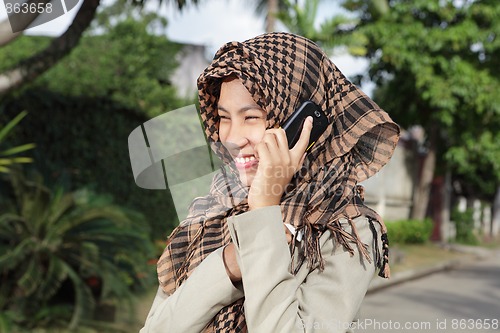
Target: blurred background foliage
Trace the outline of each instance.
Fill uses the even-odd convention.
[[[424,130],[424,136],[419,144],[419,151],[425,156],[419,181],[413,202],[412,219],[424,220],[427,211],[432,180],[437,176],[450,172],[453,176],[453,181],[460,184],[462,195],[492,202],[500,183],[500,95],[496,93],[500,88],[500,2],[487,0],[458,1],[450,0],[341,0],[337,3],[345,10],[341,13],[336,13],[317,26],[319,0],[302,1],[280,0],[276,16],[289,31],[300,34],[315,41],[329,52],[345,48],[352,56],[368,58],[370,70],[353,78],[354,83],[373,82],[376,86],[373,97],[405,130],[418,125]]]
[[[178,222],[168,191],[147,191],[136,186],[131,172],[127,141],[131,131],[153,117],[193,102],[178,97],[169,77],[177,65],[176,55],[182,46],[152,32],[165,26],[165,20],[154,14],[140,15],[140,9],[124,1],[118,1],[110,7],[102,9],[73,52],[36,79],[0,97],[0,159],[4,173],[0,182],[0,332],[59,330],[94,332],[128,331],[127,327],[115,325],[116,307],[131,314],[128,320],[132,322],[135,299],[155,283],[154,261],[162,251],[165,238]],[[22,36],[0,49],[0,72],[7,71],[24,59],[50,45],[50,37]],[[27,163],[21,170],[16,167],[20,163]]]
[[[30,163],[34,160],[31,157],[19,156],[19,153],[23,153],[35,147],[34,143],[29,143],[13,147],[12,146],[5,148],[5,150],[0,151],[0,173],[9,173],[13,165],[25,163]],[[7,142],[8,137],[11,132],[22,119],[27,115],[27,111],[23,111],[11,120],[4,126],[0,128],[0,147],[3,146],[2,142]]]
[[[68,192],[61,188],[49,189],[42,182],[40,177],[34,181],[26,180],[19,171],[14,171],[10,178],[10,186],[2,186],[0,206],[0,260],[1,270],[0,309],[7,310],[0,319],[3,327],[32,329],[36,327],[65,327],[69,321],[69,329],[73,329],[92,318],[93,312],[104,304],[128,301],[132,303],[134,293],[145,290],[153,281],[146,261],[154,256],[152,244],[149,240],[148,227],[138,213],[113,204],[109,196],[98,195],[88,190]]]
[[[135,186],[130,166],[127,139],[131,131],[151,118],[194,102],[178,97],[170,78],[177,65],[176,56],[183,46],[165,38],[166,19],[143,9],[146,1],[118,0],[105,7],[97,0],[86,0],[69,32],[57,38],[23,36],[0,43],[0,187],[0,332],[68,330],[86,332],[131,331],[108,322],[114,320],[113,308],[117,303],[134,305],[134,298],[155,283],[154,262],[163,248],[167,234],[179,223],[168,191],[147,191]],[[262,15],[266,15],[267,30],[273,30],[273,20],[279,20],[286,29],[314,40],[331,53],[340,48],[370,61],[368,72],[353,79],[356,83],[375,82],[374,98],[402,127],[421,126],[425,133],[418,150],[425,157],[422,176],[414,199],[412,220],[388,223],[391,240],[402,243],[425,243],[431,232],[432,222],[424,219],[428,203],[430,183],[435,176],[451,172],[463,195],[491,201],[500,184],[500,86],[500,2],[495,0],[458,1],[454,0],[337,0],[344,12],[334,13],[320,25],[316,25],[320,0],[252,0]],[[472,220],[468,211],[454,214],[459,241],[474,243],[475,236],[468,232]],[[172,0],[179,9],[200,1]]]
[[[388,236],[390,234],[390,240],[391,244],[423,244],[429,241],[432,232],[433,224],[431,219],[424,219],[423,221],[419,220],[407,220],[393,221],[386,223]]]
[[[498,63],[500,51],[500,3],[496,1],[452,1],[424,0],[408,1],[400,0],[386,1],[386,6],[378,7],[370,6],[370,1],[358,0],[343,1],[343,6],[351,12],[357,14],[343,30],[345,35],[351,34],[356,51],[369,59],[370,65],[367,73],[358,77],[358,81],[369,79],[376,83],[374,98],[404,129],[419,124],[425,131],[425,137],[420,148],[427,156],[424,162],[422,175],[416,194],[412,218],[421,220],[425,217],[429,196],[430,184],[435,176],[451,172],[454,178],[463,188],[463,195],[492,201],[500,182],[499,145],[494,143],[500,142],[500,95],[494,92],[500,89],[500,67]]]

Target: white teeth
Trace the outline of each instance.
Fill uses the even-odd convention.
[[[251,157],[235,157],[235,161],[240,164],[248,163],[249,162],[255,160],[255,157],[253,156],[249,156]]]

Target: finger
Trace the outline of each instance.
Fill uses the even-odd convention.
[[[299,168],[303,165],[305,158],[307,154],[305,153],[304,153],[301,158],[301,159],[298,164]]]
[[[272,155],[269,150],[269,146],[271,146],[271,143],[267,144],[265,140],[266,140],[265,135],[263,139],[259,144],[258,143],[255,147],[255,155],[259,162],[259,166],[261,166],[267,163],[270,163]],[[269,137],[267,140],[270,141]]]
[[[280,128],[275,128],[277,129],[272,129],[268,130],[270,134],[271,133],[275,135],[278,150],[276,151],[275,152],[280,159],[283,163],[288,164],[290,161],[289,154],[288,141],[284,129]]]
[[[283,140],[278,139],[277,130],[275,129],[270,129],[272,130],[267,130],[263,138],[262,142],[266,145],[268,150],[269,150],[270,158],[271,163],[275,165],[280,163],[283,156],[282,155],[283,147],[279,147],[283,144],[279,142]]]
[[[281,149],[286,148],[286,151],[288,151],[288,141],[286,137],[286,133],[285,133],[284,129],[280,128],[274,128],[266,130],[266,133],[269,133],[275,135],[276,139],[277,144],[278,142],[278,147]]]
[[[290,151],[294,157],[297,162],[298,162],[308,147],[310,136],[312,130],[313,124],[313,120],[312,116],[308,116],[304,122],[304,124],[299,139],[295,145]]]
[[[290,244],[292,240],[292,235],[289,229],[284,225],[284,227],[287,243]]]

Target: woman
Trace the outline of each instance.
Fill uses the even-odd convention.
[[[227,43],[216,54],[212,63],[198,79],[200,110],[207,137],[212,148],[228,166],[214,177],[209,195],[194,200],[188,217],[172,234],[158,263],[160,287],[142,332],[335,332],[345,332],[358,311],[376,267],[380,268],[380,275],[388,277],[388,250],[384,224],[379,216],[362,202],[362,192],[357,184],[376,173],[391,157],[399,136],[399,128],[373,101],[347,80],[316,44],[300,36],[284,33],[270,33],[242,42]],[[285,134],[279,126],[306,100],[314,101],[328,117],[330,125],[309,151],[305,153],[312,126],[310,119],[305,122],[298,143],[289,150]]]

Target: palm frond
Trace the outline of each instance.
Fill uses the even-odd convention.
[[[7,123],[4,127],[0,129],[0,144],[2,141],[17,124],[29,113],[26,111],[22,111],[22,112],[17,115],[17,116]]]
[[[24,296],[30,296],[38,289],[40,281],[45,278],[44,274],[41,272],[41,268],[38,260],[29,260],[26,269],[21,276],[18,281],[18,285],[22,291]]]
[[[147,237],[148,233],[141,222],[141,215],[114,205],[109,198],[93,194],[89,191],[80,191],[76,193],[66,193],[60,188],[54,194],[38,181],[30,182],[23,178],[22,174],[15,172],[11,178],[11,183],[15,196],[16,204],[10,206],[13,211],[0,213],[0,274],[8,279],[9,284],[2,284],[0,288],[0,298],[13,300],[0,303],[0,311],[7,310],[14,305],[27,319],[19,325],[25,325],[30,322],[31,327],[49,325],[60,326],[63,321],[69,322],[68,331],[73,331],[84,320],[91,320],[96,302],[102,300],[128,304],[131,310],[134,293],[141,289],[145,283],[146,260],[153,255],[153,246]],[[68,285],[74,297],[73,303],[59,303],[62,288]],[[58,306],[62,304],[71,311],[65,318],[49,318],[58,314]],[[91,288],[89,278],[96,278],[99,284]],[[15,298],[12,290],[18,290]],[[45,312],[40,309],[48,306]]]
[[[13,158],[6,158],[6,157],[15,155],[19,153],[28,151],[36,146],[31,143],[29,144],[25,144],[0,151],[0,157],[2,157],[0,160],[0,173],[10,173],[10,166],[14,164],[23,163],[31,163],[32,159],[28,157],[20,156]],[[2,143],[15,127],[28,113],[24,110],[11,120],[4,126],[0,128],[0,148],[2,145]]]
[[[58,292],[62,284],[68,276],[66,271],[59,258],[50,257],[49,264],[46,270],[44,277],[38,284],[37,294],[38,294],[40,298],[49,299]]]
[[[76,271],[70,266],[63,261],[60,261],[60,264],[64,269],[72,283],[74,288],[75,296],[75,300],[74,307],[70,323],[69,324],[69,328],[72,329],[76,328],[80,321],[85,318],[90,314],[93,309],[95,305],[95,301],[92,294],[90,290]]]
[[[36,145],[32,143],[28,143],[30,144],[25,144],[8,149],[1,152],[0,151],[0,156],[8,156],[13,155],[30,150],[36,147]]]
[[[24,239],[16,246],[0,256],[0,267],[2,267],[2,271],[7,271],[12,269],[18,266],[24,262],[28,262],[26,260],[33,251],[36,246],[35,240],[28,238]]]

